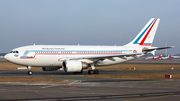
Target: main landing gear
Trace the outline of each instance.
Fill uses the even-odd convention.
[[[95,70],[95,68],[94,64],[91,64],[92,71],[91,69],[90,71],[89,69],[88,74],[99,74],[99,71],[97,70]]]
[[[29,66],[27,67],[28,71],[28,75],[32,75],[33,73],[31,70],[31,66]]]
[[[97,70],[90,70],[89,69],[88,74],[99,74],[99,71]]]

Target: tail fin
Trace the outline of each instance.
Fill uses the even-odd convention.
[[[153,42],[156,31],[159,23],[160,19],[156,18],[151,18],[149,21],[139,33],[135,38],[134,40],[124,46],[146,46],[151,47],[151,46]]]
[[[163,53],[161,53],[159,57],[158,55],[158,58],[161,58]]]
[[[163,52],[162,54],[161,52],[160,56],[162,57]]]

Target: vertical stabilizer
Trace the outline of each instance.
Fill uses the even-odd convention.
[[[151,47],[152,43],[153,43],[154,37],[156,33],[157,28],[160,20],[159,18],[151,18],[149,21],[139,33],[135,38],[134,40],[124,46],[144,46]]]

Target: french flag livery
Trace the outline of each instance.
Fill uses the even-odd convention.
[[[135,39],[125,46],[152,46],[153,40],[158,26],[160,19],[156,18],[151,18],[150,20],[139,33],[135,38]]]

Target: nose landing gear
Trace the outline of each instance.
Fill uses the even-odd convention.
[[[31,70],[31,66],[29,66],[27,67],[28,71],[28,75],[32,75],[33,73]]]
[[[32,75],[34,73],[32,71],[28,71],[28,75]]]

